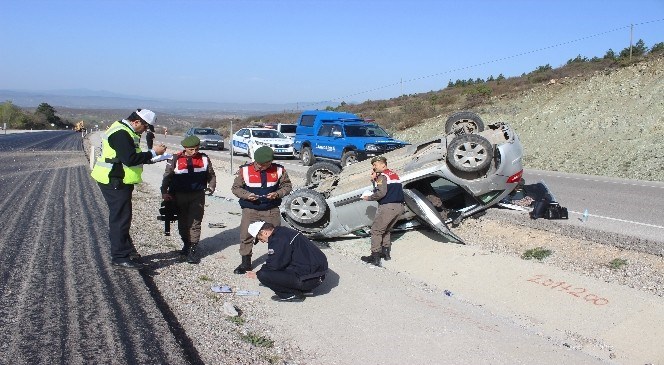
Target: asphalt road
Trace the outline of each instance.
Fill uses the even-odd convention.
[[[0,364],[133,364],[198,363],[198,357],[149,276],[135,271],[125,271],[111,267],[107,234],[107,208],[99,189],[90,177],[80,134],[69,132],[35,132],[0,135],[0,281]]]
[[[523,174],[527,184],[544,181],[560,204],[568,208],[570,217],[568,221],[560,221],[561,223],[582,226],[591,229],[620,234],[656,242],[664,245],[664,183],[565,173],[534,170],[528,170]],[[587,221],[583,222],[581,218],[586,208],[589,214]]]

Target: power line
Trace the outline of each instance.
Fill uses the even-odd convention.
[[[351,94],[342,97],[315,103],[318,104],[332,102],[343,101],[356,96],[377,91],[388,88],[407,83],[439,76],[455,72],[469,69],[489,64],[500,62],[514,58],[570,44],[601,36],[607,34],[626,29],[635,26],[650,24],[664,21],[664,18],[660,19],[622,26],[617,28],[572,40],[528,51],[501,58],[479,63],[474,65],[466,66],[433,74],[400,81],[390,84]],[[303,105],[301,106],[305,107],[308,105]]]

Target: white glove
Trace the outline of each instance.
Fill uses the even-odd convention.
[[[174,156],[170,153],[166,153],[154,157],[150,160],[154,163],[165,160],[171,159]]]

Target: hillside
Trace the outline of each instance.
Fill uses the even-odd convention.
[[[517,131],[524,146],[524,164],[528,168],[656,181],[664,181],[664,58],[657,59],[614,70],[598,71],[591,74],[557,79],[511,96],[495,96],[473,110],[479,114],[485,122],[498,121],[508,121]],[[396,137],[415,142],[427,139],[443,130],[447,114],[425,120],[415,127],[395,133]]]

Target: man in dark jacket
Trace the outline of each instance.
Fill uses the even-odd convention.
[[[178,230],[184,244],[180,254],[191,264],[198,264],[200,260],[197,250],[201,232],[201,223],[203,218],[205,206],[205,193],[212,194],[216,187],[216,175],[209,157],[205,154],[199,152],[200,140],[197,136],[190,136],[183,139],[181,143],[185,150],[174,155],[166,166],[161,188],[162,197],[165,202],[174,200],[178,209]]]
[[[265,286],[273,290],[277,294],[271,298],[276,301],[295,302],[303,301],[305,297],[313,295],[311,291],[323,282],[328,268],[327,258],[323,252],[307,238],[299,232],[286,227],[273,225],[259,220],[249,225],[248,231],[255,239],[255,243],[268,242],[268,256],[264,265],[257,272],[249,271],[245,274],[251,278],[256,278]]]

